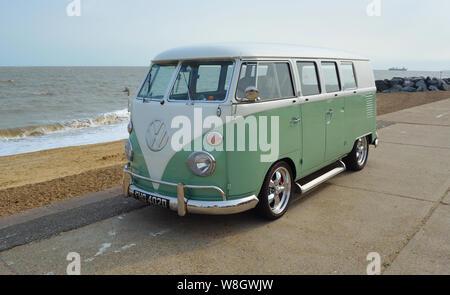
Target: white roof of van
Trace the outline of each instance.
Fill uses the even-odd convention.
[[[165,51],[156,56],[152,61],[186,60],[195,59],[233,58],[266,57],[310,58],[346,59],[357,60],[368,60],[368,58],[363,57],[344,51],[330,49],[309,47],[296,45],[261,43],[224,43],[220,44],[208,44],[192,46],[180,47]]]

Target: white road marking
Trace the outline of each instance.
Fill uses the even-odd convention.
[[[111,247],[111,243],[105,243],[103,244],[102,245],[102,246],[94,256],[95,257],[102,255],[107,249]]]
[[[122,247],[121,250],[126,250],[135,246],[137,245],[133,243],[131,244],[129,244]]]
[[[171,230],[167,229],[159,232],[154,233],[150,233],[151,236],[155,237],[160,236],[170,231]]]
[[[136,246],[136,244],[134,243],[126,245],[122,247],[121,246],[121,250],[115,250],[114,253],[120,253],[120,252],[131,248]]]
[[[437,119],[439,119],[449,114],[448,112],[441,114],[436,116]]]

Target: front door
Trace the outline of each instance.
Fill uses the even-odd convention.
[[[258,62],[242,62],[237,88],[236,97],[243,103],[236,103],[234,118],[242,118],[235,120],[233,128],[235,128],[233,141],[237,146],[236,152],[227,153],[227,159],[230,167],[240,167],[237,169],[229,169],[228,181],[231,185],[230,194],[234,195],[259,192],[264,177],[271,165],[278,160],[284,158],[291,158],[295,164],[297,171],[300,171],[300,154],[302,125],[299,99],[295,95],[291,65],[288,61],[262,61]],[[256,86],[259,91],[259,100],[249,103],[245,99],[245,89]],[[245,144],[239,148],[239,143],[242,138],[239,134],[246,134]]]

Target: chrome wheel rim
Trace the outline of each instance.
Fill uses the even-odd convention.
[[[365,162],[367,158],[367,141],[365,138],[361,138],[359,139],[358,139],[356,147],[356,156],[357,164],[360,166],[362,166]]]
[[[269,186],[268,203],[271,210],[275,215],[282,213],[286,208],[289,202],[291,191],[291,179],[289,171],[285,167],[280,167],[275,170],[271,177],[269,182]]]

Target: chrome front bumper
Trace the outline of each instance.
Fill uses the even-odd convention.
[[[129,191],[135,191],[143,193],[168,200],[169,202],[169,208],[174,211],[177,211],[179,216],[184,216],[188,213],[198,214],[221,215],[235,214],[253,209],[258,203],[258,198],[254,195],[234,200],[227,200],[224,192],[219,188],[215,186],[200,186],[179,184],[155,180],[141,176],[129,170],[126,166],[124,169],[123,190],[124,195],[129,196]],[[177,187],[177,198],[148,192],[139,188],[131,183],[131,176],[146,181],[174,187]],[[186,200],[184,192],[185,188],[194,189],[200,189],[217,190],[221,195],[224,201],[202,201],[187,199]]]

